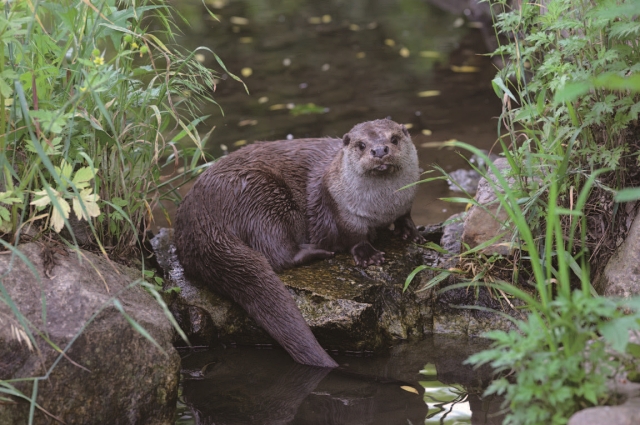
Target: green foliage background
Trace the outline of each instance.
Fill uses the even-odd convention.
[[[136,249],[139,234],[143,234],[151,219],[151,210],[162,196],[171,196],[172,182],[161,182],[162,171],[177,180],[176,164],[192,170],[202,157],[206,138],[201,140],[194,127],[205,118],[198,116],[198,106],[201,101],[213,102],[214,74],[194,59],[195,52],[186,52],[172,44],[174,25],[169,7],[162,2],[105,0],[98,2],[64,0],[60,1],[6,1],[0,19],[0,104],[4,106],[0,122],[0,229],[6,242],[15,243],[28,225],[36,225],[36,234],[50,227],[56,232],[67,226],[70,242],[76,242],[77,227],[70,224],[70,209],[79,220],[87,220],[92,235],[90,244],[115,257],[125,257]],[[198,48],[204,53],[216,55],[206,48]]]

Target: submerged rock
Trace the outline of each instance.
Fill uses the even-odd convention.
[[[376,350],[387,347],[395,341],[420,338],[434,332],[476,336],[488,330],[499,328],[510,328],[510,324],[496,314],[456,308],[459,303],[477,304],[478,300],[473,297],[474,291],[462,291],[463,296],[450,294],[444,303],[440,302],[435,289],[419,290],[437,273],[428,269],[418,273],[407,291],[403,292],[405,279],[419,265],[436,265],[438,258],[435,252],[394,238],[390,232],[382,232],[375,246],[385,252],[386,261],[382,266],[356,267],[350,255],[341,253],[334,258],[287,270],[279,275],[289,290],[320,343],[329,350],[350,351]],[[171,229],[162,229],[152,241],[159,265],[165,270],[165,290],[175,285],[181,289],[173,297],[170,308],[194,345],[209,345],[216,339],[244,344],[271,344],[272,340],[238,305],[209,289],[205,283],[188,281],[184,276],[171,241],[172,233]],[[442,233],[442,226],[434,226],[430,230]]]
[[[172,424],[177,398],[180,358],[171,344],[174,332],[162,309],[150,294],[134,283],[140,276],[140,271],[109,262],[104,258],[85,251],[77,253],[58,246],[52,249],[33,243],[19,246],[20,251],[32,265],[33,270],[17,256],[6,253],[0,256],[0,271],[2,283],[16,308],[20,310],[29,323],[28,331],[35,335],[37,346],[30,349],[23,325],[17,321],[8,303],[0,302],[0,380],[42,377],[38,382],[35,416],[35,424],[53,423],[48,413],[69,424],[128,424],[141,423]],[[0,403],[0,425],[28,423],[29,403],[16,397],[15,403]],[[160,346],[162,351],[135,330],[115,306],[113,299],[118,299],[125,312],[146,330]],[[29,397],[32,393],[33,380],[12,383]],[[45,341],[45,337],[67,353],[64,357]]]

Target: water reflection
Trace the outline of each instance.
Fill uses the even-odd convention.
[[[466,339],[435,336],[419,343],[406,344],[393,348],[388,355],[365,358],[338,356],[340,369],[329,371],[294,364],[283,350],[222,349],[185,353],[183,360],[183,384],[181,400],[184,404],[177,424],[357,424],[499,424],[501,418],[493,416],[499,407],[499,400],[483,400],[479,395],[487,384],[490,370],[475,370],[461,364],[469,354],[484,347],[484,343]]]
[[[225,111],[222,117],[216,105],[205,105],[203,113],[212,115],[199,130],[204,134],[215,126],[209,148],[214,157],[222,155],[224,145],[230,150],[257,140],[271,140],[295,137],[341,136],[358,122],[390,116],[396,121],[408,124],[419,151],[421,166],[426,169],[435,163],[450,171],[467,165],[456,152],[420,146],[436,141],[458,139],[489,150],[496,139],[496,118],[500,112],[500,104],[489,83],[496,72],[489,58],[480,55],[487,51],[479,28],[470,28],[465,17],[464,1],[452,2],[463,4],[449,13],[423,0],[392,1],[388,0],[298,0],[276,1],[254,0],[207,1],[221,22],[210,17],[199,0],[174,1],[174,5],[185,17],[189,25],[180,26],[185,35],[178,42],[190,50],[200,45],[212,49],[222,58],[230,71],[238,75],[245,71],[245,81],[251,93],[247,95],[242,85],[223,74],[214,96]],[[413,214],[417,224],[435,223],[443,220],[462,206],[448,204],[438,199],[450,195],[445,182],[431,182],[420,187]],[[212,53],[202,52],[205,65],[220,69]]]
[[[472,414],[471,407],[468,398],[468,393],[462,385],[456,384],[452,384],[448,385],[437,380],[437,371],[435,364],[427,364],[420,373],[430,379],[426,381],[420,381],[420,385],[424,388],[424,400],[430,410],[424,422],[427,425],[432,424],[455,425],[471,424]]]

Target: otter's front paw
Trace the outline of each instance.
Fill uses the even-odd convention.
[[[417,243],[424,243],[425,241],[424,237],[419,233],[412,219],[408,215],[402,217],[398,219],[394,222],[394,234],[400,237],[404,240],[408,240]]]
[[[351,252],[353,256],[356,265],[362,267],[367,267],[370,265],[381,265],[385,260],[384,256],[384,252],[376,250],[368,241],[364,241],[359,243],[351,248]]]

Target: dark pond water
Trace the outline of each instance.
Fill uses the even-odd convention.
[[[213,50],[223,59],[229,71],[242,76],[251,94],[245,92],[243,86],[222,72],[214,99],[224,108],[224,117],[215,105],[206,106],[202,112],[213,115],[198,130],[203,134],[215,126],[208,148],[215,157],[252,141],[342,135],[358,122],[390,116],[410,128],[424,170],[436,164],[449,171],[468,167],[457,152],[430,147],[433,142],[457,139],[489,150],[494,145],[500,104],[489,83],[496,71],[486,53],[482,31],[464,19],[464,1],[436,1],[454,14],[421,0],[384,1],[346,0],[317,1],[205,0],[220,21],[215,21],[205,11],[200,0],[173,2],[189,23],[180,27],[184,34],[178,41],[189,50],[202,45]],[[417,344],[407,344],[392,348],[388,354],[376,353],[371,357],[336,356],[341,368],[328,372],[297,365],[281,350],[217,349],[183,352],[184,376],[178,424],[498,424],[499,401],[480,397],[490,378],[487,370],[474,371],[461,362],[482,346],[470,341],[436,336]],[[421,185],[412,215],[417,224],[438,223],[464,207],[438,200],[453,195],[443,180]],[[212,54],[203,51],[202,62],[219,70]],[[172,217],[174,207],[166,205]]]
[[[223,348],[201,351],[194,350],[182,352],[183,380],[177,424],[183,425],[262,424],[346,425],[441,424],[445,425],[482,424],[500,424],[503,418],[499,413],[501,400],[496,398],[482,398],[482,391],[489,381],[490,373],[485,369],[475,370],[461,363],[468,355],[485,347],[484,342],[443,336],[433,336],[421,342],[396,346],[386,354],[377,354],[371,357],[335,356],[340,365],[338,369],[330,371],[300,365],[293,362],[282,349],[260,350],[245,348]]]
[[[190,26],[180,25],[185,35],[178,40],[185,48],[208,47],[222,58],[230,72],[243,77],[251,94],[246,93],[242,85],[223,72],[214,97],[224,110],[224,117],[215,105],[205,106],[203,113],[213,115],[199,129],[203,135],[215,126],[209,145],[210,152],[217,157],[244,144],[259,140],[329,136],[340,137],[358,122],[390,116],[395,120],[408,126],[418,149],[422,168],[428,171],[434,163],[449,171],[468,166],[456,152],[429,147],[429,143],[456,139],[487,149],[492,147],[496,139],[500,102],[492,90],[490,81],[496,73],[489,57],[482,56],[487,50],[479,22],[471,23],[465,19],[465,1],[431,1],[459,14],[449,13],[423,0],[386,1],[382,0],[326,0],[248,1],[206,0],[219,22],[210,17],[199,0],[174,1],[174,5],[184,16]],[[438,199],[453,195],[442,180],[421,185],[413,210],[414,221],[418,224],[438,223],[464,207],[444,202]],[[206,65],[220,70],[212,54],[204,51],[201,58]],[[171,217],[175,206],[167,205]]]

